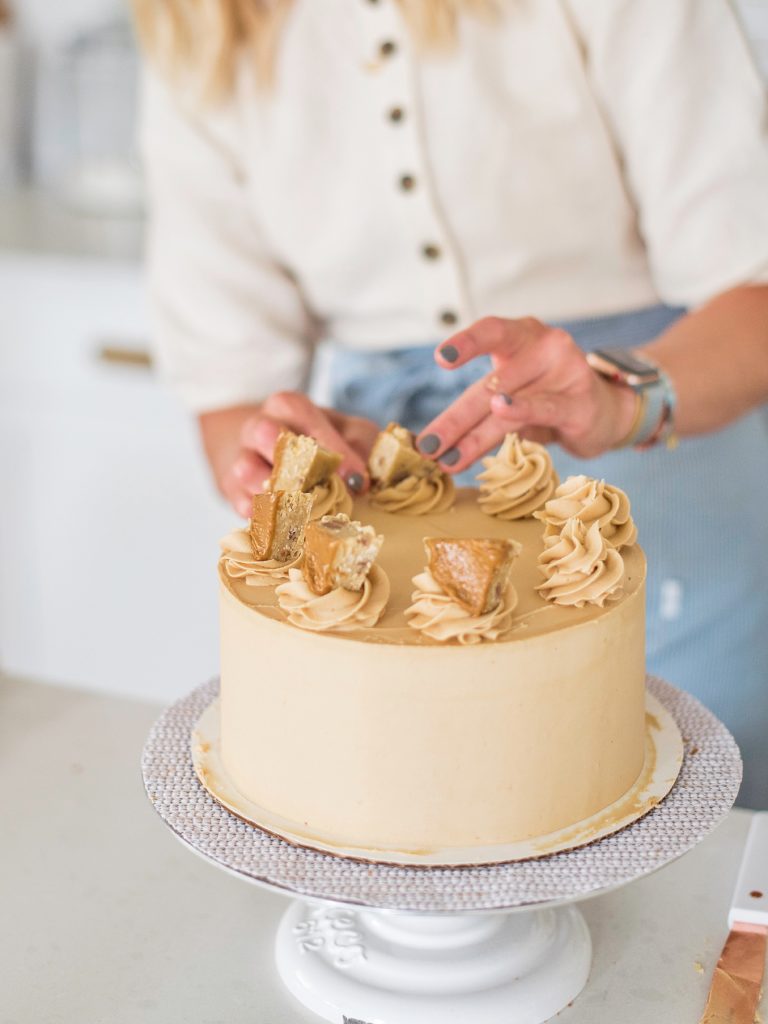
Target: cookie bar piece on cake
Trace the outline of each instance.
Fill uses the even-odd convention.
[[[424,542],[428,558],[428,569],[436,583],[452,598],[472,615],[486,614],[498,606],[508,582],[512,564],[520,549],[519,545],[514,541],[503,539],[425,538]]]
[[[249,532],[253,555],[258,561],[273,560],[279,562],[294,561],[301,554],[306,528],[313,505],[312,495],[297,491],[278,490],[254,495]]]
[[[283,431],[279,436],[275,447],[272,473],[268,485],[269,491],[301,491],[308,492],[317,485],[328,481],[338,468],[342,460],[342,455],[324,449],[314,438],[304,435],[297,435],[289,431]]]
[[[386,487],[396,483],[410,476],[422,477],[427,476],[436,468],[434,462],[423,457],[415,447],[413,433],[395,423],[390,423],[385,430],[379,433],[369,456],[368,467],[373,484],[378,487]]]
[[[333,516],[325,516],[308,524],[306,531],[304,573],[305,579],[311,591],[317,595],[323,595],[338,588],[356,591],[361,590],[383,542],[383,537],[377,534],[373,528],[351,520],[344,513]]]

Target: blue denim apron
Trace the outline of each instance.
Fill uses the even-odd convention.
[[[759,410],[716,433],[682,441],[673,453],[662,448],[641,452],[622,450],[588,460],[576,459],[554,445],[551,455],[561,478],[580,473],[603,479],[627,491],[649,567],[647,593],[647,657],[649,671],[696,695],[733,731],[744,757],[746,774],[738,802],[754,808],[768,808],[768,418]],[[418,432],[491,367],[485,357],[451,372],[441,370],[433,361],[433,345],[371,353],[333,347],[329,372],[334,407],[381,422],[396,421]],[[655,337],[685,311],[661,306],[630,313],[562,324],[584,350],[608,346],[634,347]],[[476,468],[459,474],[457,481],[472,485]]]

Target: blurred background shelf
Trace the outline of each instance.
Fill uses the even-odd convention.
[[[0,514],[0,668],[9,673],[167,702],[216,672],[218,663],[216,592],[212,570],[218,554],[217,539],[232,527],[234,518],[215,495],[199,452],[194,422],[150,365],[149,321],[139,263],[37,251],[0,254],[0,288],[3,324],[0,351],[0,477],[4,482]]]

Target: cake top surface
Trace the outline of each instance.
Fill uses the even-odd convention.
[[[565,607],[549,602],[534,589],[544,581],[537,559],[544,549],[544,524],[535,519],[505,521],[486,514],[479,508],[477,489],[465,488],[457,491],[454,505],[449,509],[416,517],[397,515],[377,507],[366,497],[355,499],[351,517],[371,527],[385,539],[376,561],[389,577],[391,592],[384,614],[375,626],[348,635],[346,639],[371,643],[404,644],[418,646],[439,646],[438,642],[409,627],[405,615],[414,591],[413,577],[422,572],[427,563],[424,537],[509,538],[522,546],[510,574],[518,597],[510,631],[495,642],[514,643],[516,639],[530,638],[595,620],[610,613],[611,608],[628,599],[640,589],[645,578],[646,566],[642,550],[637,544],[622,551],[625,567],[622,596],[612,604],[604,606]],[[233,579],[220,569],[222,582],[237,599],[255,613],[283,622],[287,615],[280,609],[273,587],[249,587],[243,580]],[[336,639],[345,639],[344,633],[334,633]],[[286,628],[295,628],[286,622]]]

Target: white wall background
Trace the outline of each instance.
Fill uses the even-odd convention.
[[[127,10],[127,1],[117,0],[11,0],[17,22],[23,34],[38,43],[45,45],[54,44],[67,39],[80,28],[89,26],[105,17]]]

